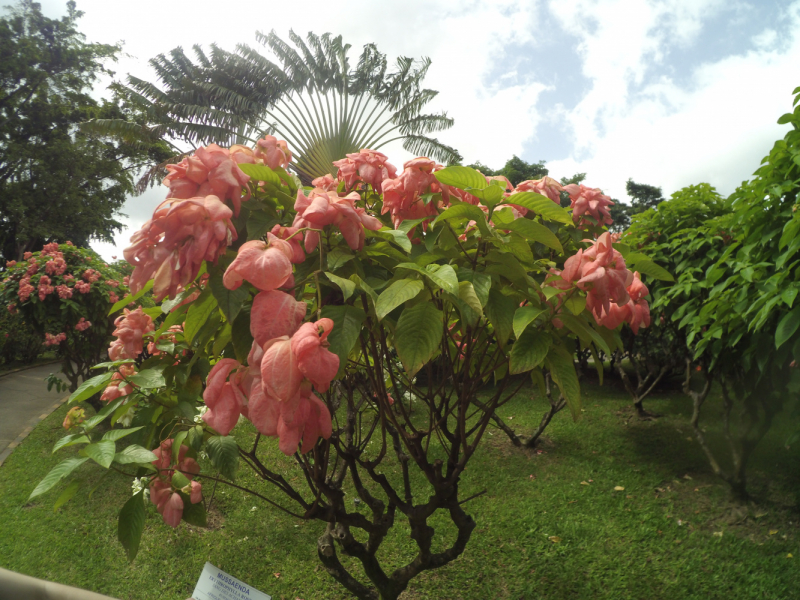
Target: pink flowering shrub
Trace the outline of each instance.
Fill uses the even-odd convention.
[[[137,430],[115,442],[114,468],[135,477],[133,494],[121,512],[127,551],[135,554],[144,525],[128,515],[142,513],[146,492],[166,525],[205,524],[204,481],[231,482],[238,467],[252,469],[253,477],[236,480],[241,491],[277,499],[295,515],[324,523],[318,554],[327,573],[359,596],[397,598],[414,575],[458,559],[475,526],[458,487],[495,411],[528,379],[508,377],[523,373],[548,386],[552,380],[576,418],[580,413],[580,384],[572,361],[575,347],[592,345],[608,355],[617,349],[617,334],[605,329],[626,322],[635,330],[648,325],[647,287],[627,266],[621,248],[603,227],[603,199],[581,187],[572,213],[557,202],[562,186],[547,178],[514,186],[505,178],[488,178],[468,167],[444,167],[424,156],[407,161],[399,174],[381,153],[366,149],[335,162],[338,178],[321,176],[305,189],[286,170],[292,155],[286,143],[267,136],[255,148],[207,146],[170,168],[168,197],[125,249],[132,291],[143,290],[149,281],[161,307],[127,309],[116,320],[105,369],[72,396],[74,402],[101,391],[110,423]],[[397,518],[406,520],[419,555],[392,576],[377,575],[378,547],[357,539],[384,539]],[[458,539],[435,565],[428,554],[433,533],[428,519],[435,513],[449,519]],[[337,556],[343,551],[362,563],[369,587],[359,583]],[[343,498],[345,484],[373,511],[368,519]],[[103,442],[92,421],[81,429],[94,445]],[[388,469],[405,472],[406,477],[387,478]],[[419,372],[425,372],[425,385],[415,383]]]
[[[0,299],[5,306],[14,305],[14,310],[39,335],[39,350],[52,350],[63,360],[62,371],[70,382],[70,388],[75,389],[90,373],[90,368],[103,358],[113,329],[113,319],[107,315],[117,295],[115,291],[127,292],[127,288],[119,286],[118,281],[123,277],[118,271],[108,266],[91,250],[54,242],[45,245],[40,252],[25,253],[24,262],[8,263],[0,289]]]

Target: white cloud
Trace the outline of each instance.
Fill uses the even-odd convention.
[[[643,80],[641,75],[663,56],[663,50],[638,37],[629,43],[629,54],[605,46],[615,36],[624,36],[624,28],[614,10],[602,11],[600,7],[615,8],[634,5],[643,10],[631,11],[645,35],[663,19],[670,25],[651,34],[654,40],[678,31],[686,44],[702,32],[703,11],[687,8],[688,2],[652,4],[643,9],[644,2],[600,2],[593,17],[599,22],[594,32],[584,32],[581,44],[588,49],[585,71],[593,80],[592,89],[574,110],[564,115],[574,132],[579,152],[568,159],[548,163],[555,174],[588,173],[587,183],[600,187],[614,197],[626,199],[624,183],[630,177],[637,181],[662,186],[666,195],[686,185],[706,181],[717,187],[721,193],[728,194],[754,171],[775,140],[783,135],[785,129],[776,124],[777,117],[791,109],[791,91],[800,81],[800,39],[794,33],[775,48],[768,30],[759,37],[765,42],[746,52],[696,66],[687,85],[680,85],[666,76],[632,94],[631,89]],[[784,17],[793,23],[788,29],[795,33],[800,25],[800,3],[795,3]],[[716,4],[705,3],[706,10],[713,10]],[[602,68],[602,60],[608,60],[607,69]]]

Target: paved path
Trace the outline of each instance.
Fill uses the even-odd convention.
[[[31,431],[39,421],[46,417],[68,397],[68,392],[57,393],[54,389],[48,393],[45,379],[49,373],[59,371],[60,365],[56,363],[44,365],[10,374],[0,378],[0,465],[25,436]]]

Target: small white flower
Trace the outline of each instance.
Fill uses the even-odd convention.
[[[132,484],[133,496],[145,489],[145,478],[134,478]]]
[[[118,419],[118,423],[124,427],[128,427],[131,425],[134,415],[134,410],[130,410]]]
[[[198,457],[201,459],[208,459],[209,457],[206,451],[202,450],[198,453]]]
[[[194,422],[200,424],[203,422],[202,416],[209,410],[207,406],[204,406],[200,408],[200,412],[193,418]]]

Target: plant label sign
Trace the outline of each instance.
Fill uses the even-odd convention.
[[[251,586],[219,569],[207,561],[192,595],[192,600],[272,600],[270,596],[255,589]]]

